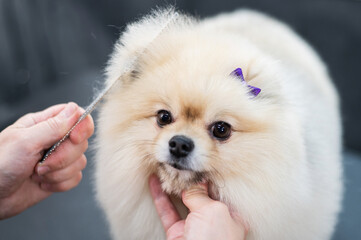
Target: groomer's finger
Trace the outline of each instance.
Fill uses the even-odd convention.
[[[161,184],[157,176],[153,175],[151,175],[149,179],[149,183],[150,191],[154,201],[155,206],[162,223],[165,230],[165,232],[167,232],[169,228],[181,219],[176,209],[172,203],[167,195],[167,194],[162,191]]]
[[[37,164],[36,169],[36,173],[39,175],[43,175],[49,172],[57,170],[63,169],[70,165],[79,158],[80,158],[87,149],[88,147],[88,142],[87,140],[81,143],[76,145],[72,144],[70,140],[67,140],[57,148],[56,151],[47,158],[46,161]]]
[[[198,210],[206,205],[216,202],[217,201],[212,200],[208,195],[208,189],[207,184],[199,184],[191,187],[187,190],[182,193],[182,201],[191,212],[194,211]]]
[[[94,123],[92,118],[89,114],[85,119],[81,121],[71,133],[69,138],[72,143],[74,144],[78,144],[89,138],[93,135],[94,131]],[[82,111],[83,112],[84,112],[83,108]]]
[[[59,183],[65,181],[74,177],[77,173],[81,171],[86,167],[87,161],[86,157],[83,153],[83,155],[70,165],[61,170],[55,171],[50,172],[44,175],[40,176],[37,174],[33,174],[32,179],[36,181],[36,182],[53,183]]]
[[[74,177],[70,179],[63,182],[53,184],[45,183],[40,183],[40,186],[43,190],[53,192],[64,192],[69,190],[77,186],[80,182],[82,178],[82,172],[78,172]]]
[[[28,128],[27,129],[28,134],[32,136],[33,141],[33,145],[34,151],[41,151],[45,149],[49,148],[56,142],[62,138],[71,128],[76,122],[81,114],[80,108],[74,103],[68,103],[64,109],[59,113],[57,115]]]
[[[29,113],[23,116],[17,120],[14,124],[15,127],[29,127],[46,120],[57,115],[60,112],[66,107],[66,104],[59,104],[50,107],[42,111],[33,113]]]

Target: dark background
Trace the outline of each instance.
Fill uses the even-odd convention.
[[[127,22],[136,20],[156,6],[164,6],[168,3],[175,4],[178,9],[200,17],[204,17],[244,7],[255,9],[269,14],[287,23],[309,42],[319,53],[328,66],[341,97],[345,152],[344,157],[346,191],[343,211],[334,239],[361,239],[361,132],[361,0],[305,0],[301,1],[283,0],[226,0],[222,1],[208,0],[192,1],[188,0],[168,2],[164,1],[140,0],[130,1],[100,0],[0,0],[0,131],[26,112],[37,111],[56,103],[74,101],[84,107],[91,101],[94,90],[99,87],[102,80],[102,71],[115,42]],[[91,188],[92,158],[89,152],[88,157],[90,163],[84,173],[85,177],[79,187],[67,193],[56,194],[43,202],[14,218],[0,222],[0,239],[109,239],[101,211],[95,205]]]

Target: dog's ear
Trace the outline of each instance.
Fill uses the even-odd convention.
[[[172,21],[175,15],[179,15],[175,11],[173,7],[169,7],[164,9],[158,9],[153,11],[148,15],[133,23],[128,24],[125,30],[121,35],[120,38],[115,45],[113,52],[106,68],[106,76],[107,78],[106,85],[110,85],[115,81],[122,81],[122,84],[126,84],[139,77],[141,72],[140,59],[142,55],[148,49],[146,49],[152,42],[156,40],[157,36],[165,30],[164,28]],[[120,78],[119,78],[122,74],[124,75]]]

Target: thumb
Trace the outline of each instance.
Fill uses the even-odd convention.
[[[63,110],[55,116],[47,119],[34,125],[29,128],[30,133],[35,144],[37,146],[42,149],[37,150],[41,151],[45,149],[48,148],[63,137],[77,121],[80,114],[78,110],[78,106],[73,102],[67,104]]]
[[[208,194],[208,188],[207,184],[199,184],[191,187],[187,190],[182,193],[182,201],[191,212],[194,211],[198,210],[204,206],[214,202],[215,201],[211,199]]]

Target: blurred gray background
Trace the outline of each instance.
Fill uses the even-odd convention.
[[[263,11],[286,22],[314,46],[329,67],[329,71],[341,95],[344,132],[345,197],[339,222],[333,240],[361,239],[361,72],[361,0],[305,0],[301,1],[283,0],[204,0],[194,1],[190,0],[166,1],[140,0],[129,1],[111,0],[57,0],[0,0],[0,131],[23,114],[40,110],[57,103],[73,101],[84,107],[92,100],[93,93],[102,80],[102,72],[113,45],[127,22],[136,20],[156,6],[164,6],[168,3],[175,4],[178,9],[200,17],[210,16],[222,12],[245,7]],[[88,151],[88,166],[85,170],[83,181],[77,188],[66,193],[55,194],[37,205],[17,216],[0,222],[0,239],[110,239],[104,217],[94,201],[91,182],[93,168],[92,152]]]

